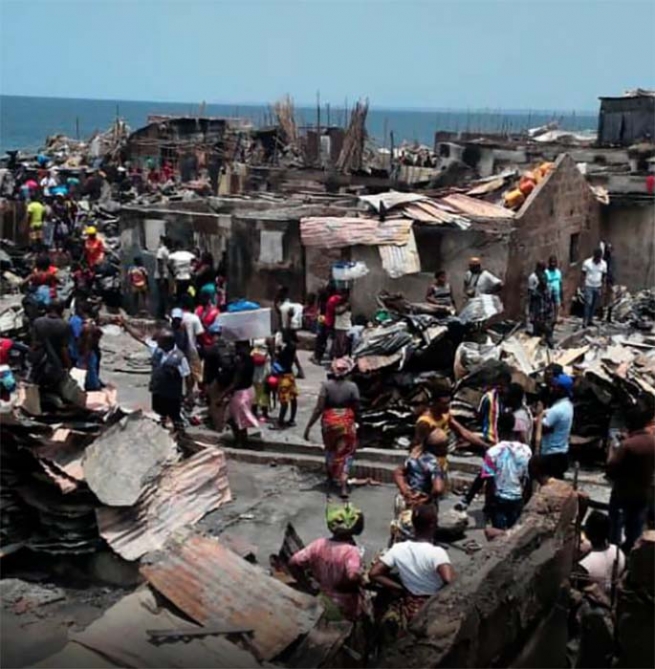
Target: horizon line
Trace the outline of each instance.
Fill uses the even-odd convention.
[[[417,107],[375,106],[369,103],[369,110],[396,112],[414,112],[425,113],[462,112],[494,114],[545,114],[562,113],[594,116],[598,114],[597,110],[554,108],[547,109],[531,108],[513,108],[509,109],[489,107]],[[18,98],[56,100],[73,100],[93,102],[116,102],[188,105],[216,105],[238,107],[270,107],[277,101],[269,102],[228,102],[206,101],[197,102],[166,100],[125,99],[111,98],[98,98],[65,96],[14,94],[0,93],[1,98]],[[298,103],[290,96],[296,108],[301,109],[316,109],[316,103]],[[337,110],[346,110],[346,105],[351,106],[347,98],[342,106],[335,106],[328,102],[321,103],[321,109],[325,108],[325,104],[330,104],[331,108]],[[356,101],[368,98],[353,99],[353,105]]]

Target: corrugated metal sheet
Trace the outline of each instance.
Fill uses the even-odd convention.
[[[413,193],[404,193],[393,191],[374,195],[359,196],[359,200],[365,202],[378,212],[382,203],[386,209],[389,210],[397,206],[427,199],[427,196]]]
[[[466,217],[454,212],[447,206],[440,205],[438,201],[430,200],[413,203],[403,207],[403,215],[417,222],[433,225],[442,225],[455,226],[461,229],[468,229],[471,225],[470,221]]]
[[[512,211],[500,206],[462,194],[457,193],[442,197],[439,201],[453,208],[453,210],[473,219],[512,219],[516,216]]]
[[[358,245],[367,245],[374,246],[387,244],[404,245],[408,242],[412,222],[404,218],[394,219],[389,219],[384,222],[371,218],[331,217],[311,217],[301,219],[301,238],[304,246],[310,246],[328,248],[340,248]]]
[[[383,268],[391,278],[398,278],[407,274],[413,274],[421,272],[421,266],[415,238],[412,230],[408,244],[403,246],[385,245],[378,247],[382,263]]]
[[[359,358],[356,361],[359,371],[363,373],[375,371],[395,364],[403,358],[403,352],[397,352],[388,356],[376,355],[370,355]]]
[[[225,456],[219,449],[207,448],[183,462],[169,466],[158,479],[146,486],[143,494],[135,506],[124,508],[103,507],[96,510],[97,521],[101,535],[117,553],[127,560],[135,560],[148,552],[161,548],[174,531],[186,525],[194,524],[207,514],[231,499]]]
[[[144,417],[138,412],[124,418],[109,428],[87,447],[83,461],[85,479],[89,487],[103,504],[119,507],[134,505],[141,496],[146,485],[159,475],[164,466],[179,459],[175,443],[169,432],[156,422]]]
[[[219,624],[239,625],[255,631],[250,642],[263,659],[270,660],[287,648],[293,641],[313,627],[322,613],[322,609],[316,598],[294,590],[266,574],[261,568],[247,562],[212,538],[195,536],[171,547],[152,564],[144,564],[140,570],[150,584],[192,619],[202,625]]]
[[[190,623],[158,605],[153,592],[147,587],[126,596],[105,612],[105,614],[80,633],[71,633],[71,643],[79,644],[99,653],[121,667],[153,667],[183,668],[192,667],[248,669],[261,666],[252,654],[221,636],[194,637],[186,640],[178,639],[159,644],[151,641],[147,631],[180,630],[198,631],[198,626]],[[67,664],[48,664],[44,666],[72,666]],[[63,657],[72,654],[72,648]]]

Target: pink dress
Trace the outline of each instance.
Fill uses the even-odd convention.
[[[350,620],[356,620],[363,610],[364,600],[362,589],[352,583],[362,571],[362,563],[360,551],[357,546],[352,543],[326,538],[320,538],[311,543],[305,548],[293,555],[290,561],[291,565],[308,568],[320,586],[322,591],[340,608],[344,616]]]

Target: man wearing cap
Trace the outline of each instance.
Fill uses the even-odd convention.
[[[88,226],[85,231],[87,236],[84,247],[84,256],[87,264],[90,269],[94,269],[104,261],[105,253],[105,246],[103,241],[97,235],[97,229],[93,226]]]
[[[551,407],[544,412],[537,415],[536,420],[541,421],[542,429],[541,457],[548,474],[554,478],[563,479],[568,466],[568,456],[570,435],[573,421],[574,409],[571,400],[573,389],[573,379],[564,373],[552,378],[551,383],[551,395],[554,401]]]
[[[490,272],[482,269],[480,257],[472,257],[469,261],[469,268],[465,275],[464,284],[464,291],[465,295],[468,299],[487,294],[495,294],[499,292],[503,286],[503,282],[497,277]]]

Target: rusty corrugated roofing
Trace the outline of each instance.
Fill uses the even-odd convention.
[[[412,222],[404,218],[391,219],[381,222],[376,218],[328,217],[309,217],[301,219],[301,236],[303,245],[327,248],[339,248],[360,245],[368,245],[375,246],[388,244],[403,245],[408,243]]]
[[[409,204],[403,207],[403,214],[407,217],[417,222],[432,225],[453,225],[463,229],[470,227],[470,220],[464,216],[449,210],[449,208],[439,204],[439,201],[430,200],[426,200]]]
[[[117,553],[127,560],[137,559],[146,553],[161,548],[175,530],[197,522],[205,515],[231,499],[225,456],[219,449],[206,448],[185,461],[170,466],[164,470],[160,478],[145,486],[143,494],[134,506],[119,508],[101,507],[95,511],[101,535]]]
[[[253,629],[252,644],[263,659],[270,660],[279,654],[301,635],[307,633],[315,624],[323,611],[317,599],[288,587],[265,573],[261,568],[247,562],[214,539],[198,536],[194,536],[158,555],[155,562],[143,565],[140,570],[150,584],[192,619],[201,625],[228,624]]]
[[[503,207],[475,198],[460,193],[456,193],[444,197],[439,200],[440,203],[445,203],[455,211],[473,219],[511,219],[515,218],[514,212]]]

